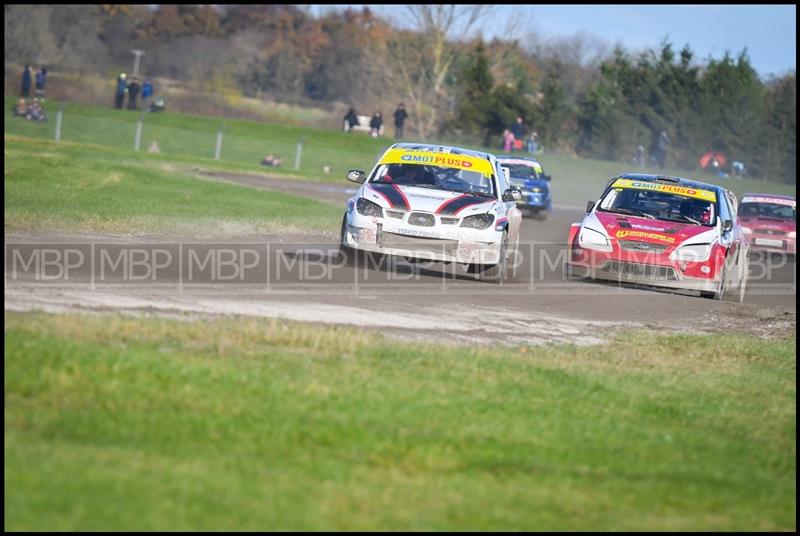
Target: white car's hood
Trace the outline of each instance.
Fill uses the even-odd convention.
[[[449,216],[463,217],[468,215],[487,212],[496,203],[496,199],[483,196],[408,186],[380,183],[366,183],[362,193],[365,198],[378,204],[384,208],[402,210],[417,210]]]

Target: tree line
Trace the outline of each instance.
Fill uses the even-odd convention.
[[[393,109],[397,102],[407,102],[410,131],[421,139],[441,137],[495,147],[501,134],[519,115],[538,132],[541,143],[550,150],[600,158],[628,161],[641,144],[650,154],[662,130],[671,139],[668,165],[694,170],[701,154],[712,149],[745,163],[751,175],[773,181],[794,182],[796,175],[796,72],[760,80],[745,51],[698,63],[688,45],[678,50],[669,41],[639,53],[610,48],[582,34],[541,42],[533,34],[525,40],[471,38],[492,9],[485,6],[407,5],[404,18],[412,23],[400,29],[368,8],[333,11],[315,17],[304,5],[93,5],[5,5],[5,60],[69,69],[112,73],[132,64],[131,48],[145,49],[144,68],[146,74],[184,80],[202,90],[232,90],[244,95],[301,103],[337,102],[356,105],[363,113]]]

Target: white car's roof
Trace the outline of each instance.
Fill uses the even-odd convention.
[[[495,156],[489,153],[445,145],[418,143],[396,143],[391,148],[423,151],[438,152],[471,156],[473,157],[492,160],[490,158]]]

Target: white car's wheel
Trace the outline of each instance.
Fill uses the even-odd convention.
[[[498,263],[489,267],[480,272],[479,279],[502,285],[508,276],[508,264],[507,260],[508,252],[508,233],[504,232],[501,244]]]
[[[740,261],[741,265],[739,268],[739,278],[740,276],[738,291],[738,302],[741,303],[743,302],[746,292],[746,288],[748,280],[749,274],[749,251],[745,250],[741,260]]]
[[[338,251],[339,257],[339,262],[340,262],[347,266],[354,266],[356,263],[357,250],[354,249],[346,245],[345,241],[347,221],[347,216],[346,213],[343,217],[340,233],[340,238]]]

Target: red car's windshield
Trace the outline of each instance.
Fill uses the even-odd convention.
[[[742,204],[740,210],[740,217],[756,217],[780,220],[796,221],[796,208],[788,205],[771,203],[761,203],[748,202]]]
[[[619,188],[611,187],[601,201],[598,210],[606,212],[612,212],[652,219],[671,221],[708,226],[713,226],[716,221],[716,203],[704,199],[700,199],[659,191],[640,190],[633,188]]]

